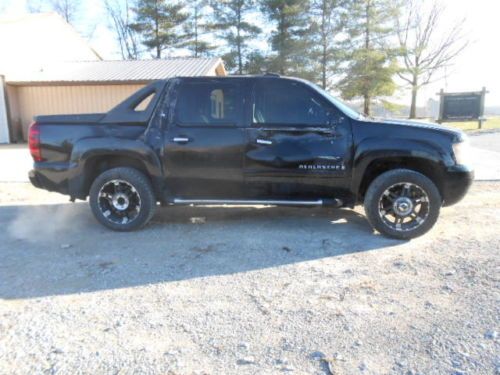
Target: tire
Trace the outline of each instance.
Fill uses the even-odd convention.
[[[365,195],[364,206],[366,215],[372,227],[382,234],[392,238],[408,240],[423,235],[431,229],[437,220],[442,202],[438,188],[429,178],[415,171],[406,169],[395,169],[384,173],[377,177],[369,186]]]
[[[156,206],[156,199],[149,179],[141,172],[133,168],[123,167],[107,170],[97,177],[90,188],[89,199],[90,206],[95,217],[101,224],[110,229],[118,231],[130,231],[140,229],[150,221],[154,214]]]

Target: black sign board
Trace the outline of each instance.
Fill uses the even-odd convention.
[[[480,126],[484,120],[483,116],[484,112],[484,100],[486,92],[484,87],[482,91],[474,92],[452,93],[444,93],[443,89],[439,94],[440,96],[440,108],[438,122],[469,121],[479,120]]]

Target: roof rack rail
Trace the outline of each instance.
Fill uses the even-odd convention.
[[[276,73],[269,72],[265,72],[267,73],[263,74],[264,76],[273,77],[280,77],[280,75]]]

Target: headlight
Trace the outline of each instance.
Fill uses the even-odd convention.
[[[453,144],[453,151],[456,164],[463,165],[468,165],[470,164],[471,156],[471,148],[468,139],[464,139],[462,142],[456,143]]]

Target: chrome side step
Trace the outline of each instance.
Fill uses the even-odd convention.
[[[239,205],[246,206],[265,205],[288,206],[331,206],[338,207],[342,206],[342,201],[338,199],[329,199],[307,200],[242,200],[196,199],[190,199],[174,198],[173,203],[181,205]]]

